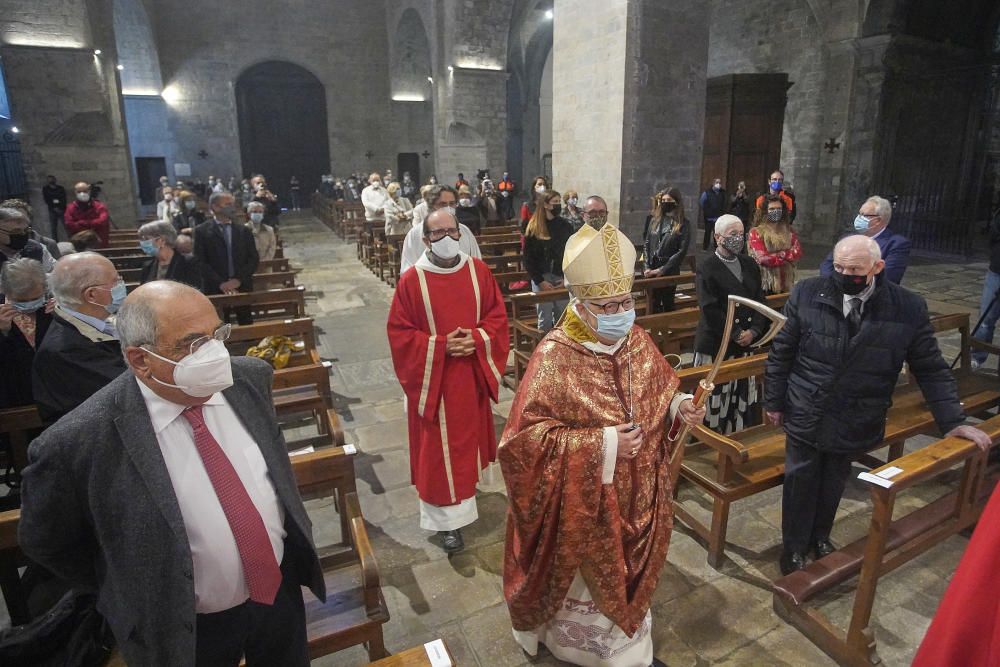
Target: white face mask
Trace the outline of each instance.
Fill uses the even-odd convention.
[[[164,200],[168,202],[169,202],[173,199],[173,195],[168,193],[164,194]]]
[[[540,185],[536,186],[535,191],[538,193],[543,193],[546,191],[546,187],[543,185]]]
[[[459,205],[463,207],[468,207],[472,205],[472,203],[471,199],[465,198],[459,200]]]
[[[147,349],[149,353],[159,359],[175,366],[173,377],[175,384],[164,382],[152,376],[153,380],[165,386],[178,389],[190,396],[200,398],[209,397],[233,385],[233,380],[230,356],[223,342],[213,339],[201,346],[196,352],[185,357],[178,362],[163,357]]]
[[[456,257],[460,251],[460,246],[459,241],[454,239],[449,236],[446,236],[441,239],[431,244],[431,251],[440,258],[446,260],[450,260]]]
[[[447,213],[453,217],[456,215],[456,210],[454,206],[447,206],[440,209],[438,210],[440,210]]]
[[[81,202],[90,202],[90,194],[87,192],[80,192],[76,194],[77,201],[78,200]]]

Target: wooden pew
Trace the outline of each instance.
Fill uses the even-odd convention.
[[[872,471],[869,478],[873,509],[868,534],[863,538],[773,583],[773,607],[777,614],[795,627],[839,664],[860,667],[881,664],[871,620],[879,579],[946,539],[975,525],[997,482],[997,471],[987,469],[987,454],[968,440],[953,437],[940,440]],[[961,478],[956,490],[901,517],[893,518],[897,497],[921,483],[934,481],[960,466]],[[850,622],[846,633],[834,625],[817,607],[809,605],[817,596],[850,579],[859,575]],[[1000,436],[1000,419],[998,415],[979,425],[992,439],[994,446]],[[881,484],[870,481],[872,477],[883,479]],[[890,467],[901,470],[893,475]]]
[[[428,652],[435,649],[428,649],[426,645],[412,647],[398,653],[370,663],[369,667],[434,667],[441,663],[433,662]],[[451,651],[443,639],[437,639],[440,645],[436,650],[441,652],[450,661],[449,665],[458,665]]]
[[[300,285],[293,287],[282,287],[230,295],[212,295],[208,297],[223,318],[225,308],[249,307],[254,321],[258,321],[278,319],[301,318],[306,316],[305,305],[305,287]]]
[[[707,543],[709,565],[719,567],[723,561],[729,512],[732,503],[784,483],[785,433],[780,427],[765,423],[734,434],[721,435],[701,425],[692,430],[697,442],[687,445],[680,477],[711,498],[713,503],[711,525],[705,525],[680,503],[675,503],[675,515]],[[916,383],[899,385],[893,395],[893,406],[888,410],[884,440],[871,451],[889,447],[887,462],[899,457],[906,439],[919,434],[933,432],[937,426]],[[1000,404],[1000,382],[984,374],[973,373],[969,364],[963,364],[955,373],[960,399],[967,414],[979,415]],[[746,377],[764,378],[765,353],[723,362],[716,384]],[[963,350],[969,347],[969,324],[967,314],[934,317],[931,321],[936,333],[960,331]],[[691,391],[708,370],[707,366],[679,371],[682,389]],[[883,461],[866,454],[858,460],[870,466],[882,465]]]

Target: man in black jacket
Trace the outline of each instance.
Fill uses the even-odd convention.
[[[42,189],[42,195],[48,209],[52,239],[58,240],[58,230],[59,224],[63,222],[63,217],[67,204],[67,197],[65,188],[57,183],[57,178],[53,175],[48,175],[46,184]]]
[[[126,370],[111,314],[115,313],[125,297],[125,287],[111,261],[97,253],[83,252],[68,255],[58,261],[49,278],[49,284],[57,302],[51,326],[35,353],[32,370],[32,390],[41,418],[47,422],[55,421],[73,409]]]
[[[213,218],[199,225],[194,232],[194,246],[196,258],[201,263],[205,294],[230,294],[253,291],[252,278],[257,269],[259,258],[251,231],[244,225],[238,223],[234,196],[227,192],[211,194],[209,205]],[[252,323],[249,308],[236,308],[237,321],[241,324]]]
[[[908,363],[942,434],[966,438],[986,449],[991,440],[981,431],[963,423],[965,417],[958,397],[955,382],[938,347],[923,298],[879,276],[884,267],[878,244],[867,236],[857,235],[843,238],[834,249],[834,275],[804,280],[794,287],[784,311],[788,321],[772,345],[766,367],[765,408],[772,423],[783,424],[787,439],[782,513],[783,553],[779,564],[784,575],[804,567],[806,554],[811,548],[818,559],[834,551],[829,535],[853,460],[883,440],[886,415],[903,361]]]

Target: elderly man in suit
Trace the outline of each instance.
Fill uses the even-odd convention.
[[[209,207],[213,217],[197,226],[194,231],[194,254],[201,264],[204,290],[205,294],[234,294],[238,292],[249,292],[253,290],[252,278],[259,264],[259,258],[252,232],[243,224],[239,224],[234,196],[229,192],[213,193],[209,200]],[[238,324],[248,324],[253,322],[248,307],[235,308]]]
[[[301,584],[325,598],[323,576],[312,540],[311,526],[299,495],[271,401],[272,370],[265,362],[251,358],[230,359],[223,342],[230,333],[207,298],[191,287],[170,281],[157,281],[142,286],[129,296],[117,317],[121,345],[131,372],[120,376],[32,443],[23,477],[23,504],[18,540],[29,558],[75,585],[98,590],[98,609],[108,620],[128,665],[233,666],[244,656],[248,665],[309,665]]]
[[[863,203],[853,223],[854,232],[875,240],[879,247],[884,267],[884,275],[887,280],[898,285],[902,280],[908,264],[912,242],[904,236],[894,232],[888,228],[892,214],[892,207],[890,201],[878,196],[871,196]],[[833,253],[832,251],[821,264],[820,273],[822,277],[830,277],[835,273]]]

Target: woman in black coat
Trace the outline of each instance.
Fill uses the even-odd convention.
[[[549,191],[540,197],[535,211],[526,226],[524,242],[524,261],[525,269],[530,278],[533,292],[549,291],[562,287],[564,278],[562,269],[563,257],[566,244],[573,231],[572,227],[561,215],[561,195],[555,191]],[[539,330],[544,333],[550,331],[559,320],[568,302],[564,300],[543,302],[536,306]]]
[[[745,239],[742,221],[734,215],[723,215],[716,221],[714,238],[717,246],[714,254],[699,263],[696,283],[701,315],[696,331],[694,366],[711,364],[722,343],[730,295],[739,295],[765,304],[765,296],[761,287],[760,270],[755,261],[741,252]],[[706,421],[711,428],[721,433],[737,432],[749,424],[750,408],[757,400],[757,388],[753,378],[745,378],[717,386],[709,400]],[[745,307],[737,307],[733,327],[725,355],[727,359],[750,354],[749,346],[766,332],[769,323],[765,317]]]
[[[200,264],[197,259],[186,257],[175,249],[177,235],[174,226],[167,222],[158,221],[145,224],[138,231],[141,250],[152,258],[142,268],[140,280],[141,285],[156,280],[167,279],[187,284],[203,292],[203,278]]]
[[[691,223],[685,216],[682,196],[678,188],[668,188],[658,193],[653,199],[653,207],[645,222],[644,231],[645,258],[646,266],[644,277],[648,278],[673,275],[678,275],[683,261],[689,249],[691,237]],[[670,286],[653,291],[653,301],[650,312],[665,312],[673,310],[676,287]]]
[[[206,220],[206,215],[197,208],[197,196],[192,192],[185,190],[178,195],[180,211],[173,216],[173,225],[177,233],[185,233],[192,234],[195,227]]]

